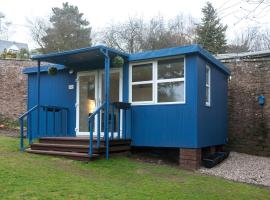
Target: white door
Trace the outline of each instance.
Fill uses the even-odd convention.
[[[78,72],[77,77],[77,92],[76,115],[76,136],[82,136],[89,135],[88,118],[104,101],[105,97],[104,86],[104,70],[96,70],[89,72]],[[122,99],[122,74],[120,69],[110,69],[110,102],[121,101]],[[103,137],[104,125],[104,115],[105,114],[101,113],[100,127],[101,133],[101,137]],[[118,114],[115,110],[114,117],[114,129],[116,133],[118,126]],[[94,135],[96,135],[97,120],[95,120],[94,129]],[[111,119],[111,113],[109,117]]]

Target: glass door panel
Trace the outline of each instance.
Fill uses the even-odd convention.
[[[111,71],[110,74],[110,102],[116,102],[120,101],[120,72],[118,71]],[[104,83],[105,79],[104,74],[104,70],[101,74],[101,86],[102,84],[101,91],[101,98],[103,102],[105,99],[105,90]],[[114,132],[116,132],[118,127],[118,113],[116,109],[114,112]],[[102,113],[101,126],[101,130],[103,133],[104,129],[104,113]],[[111,112],[110,111],[109,118],[109,127],[111,127],[111,117],[112,119]]]
[[[88,116],[95,111],[96,107],[96,78],[95,74],[89,74],[91,75],[80,76],[79,79],[79,132],[88,132]]]

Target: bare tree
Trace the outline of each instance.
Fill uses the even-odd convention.
[[[235,53],[249,51],[258,51],[263,50],[270,49],[270,30],[265,28],[255,27],[248,27],[248,28],[239,34],[234,37],[236,38],[233,39],[228,47],[227,52]]]
[[[193,40],[195,32],[195,25],[194,21],[191,17],[187,18],[182,15],[178,15],[173,19],[166,22],[160,14],[147,21],[137,17],[131,17],[126,21],[122,23],[112,24],[104,29],[101,33],[102,37],[99,40],[103,43],[107,44],[108,46],[116,48],[120,50],[125,51],[132,53],[144,50],[151,50],[182,45],[191,44],[195,40]]]
[[[12,22],[7,21],[4,14],[1,11],[0,14],[0,39],[7,40],[8,40],[9,34],[9,30],[11,23]]]
[[[46,36],[46,31],[49,27],[49,22],[45,19],[47,18],[37,18],[30,20],[31,19],[27,19],[28,24],[31,36],[35,43],[40,47],[42,52],[44,52],[45,46],[44,42],[43,42],[42,38]]]
[[[130,53],[133,53],[138,51],[142,48],[140,46],[142,41],[143,35],[144,23],[142,19],[137,17],[130,17],[128,20],[123,23],[112,23],[101,32],[102,36],[101,42],[106,44],[111,47],[118,49],[122,51],[126,51]]]

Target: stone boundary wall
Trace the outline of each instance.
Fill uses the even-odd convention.
[[[270,156],[270,88],[270,61],[257,59],[258,60],[247,59],[249,60],[234,60],[223,62],[231,69],[231,80],[229,80],[228,97],[228,123],[229,127],[228,136],[228,147],[232,150],[246,153],[266,156]],[[21,73],[22,69],[27,66],[33,66],[37,63],[32,61],[6,60],[0,60],[0,117],[8,118],[12,120],[17,120],[18,116],[26,111],[27,93],[27,76]],[[258,95],[265,95],[265,106],[260,106],[258,102]]]
[[[15,60],[9,59],[11,60],[5,59],[6,60],[1,59],[0,62],[0,118],[6,118],[12,120],[17,120],[19,115],[20,115],[26,111],[27,93],[27,76],[21,73],[23,68],[29,66],[33,66],[37,63],[32,61],[26,60]]]
[[[245,153],[266,156],[270,156],[270,134],[269,130],[270,126],[270,60],[262,59],[249,59],[245,60],[233,60],[224,63],[231,69],[231,80],[228,80],[228,129],[228,147],[232,150]],[[258,98],[261,94],[265,96],[265,105],[263,106],[259,105]]]

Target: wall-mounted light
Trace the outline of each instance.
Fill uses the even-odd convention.
[[[73,74],[74,72],[73,68],[72,70],[71,68],[69,71],[69,74]]]

